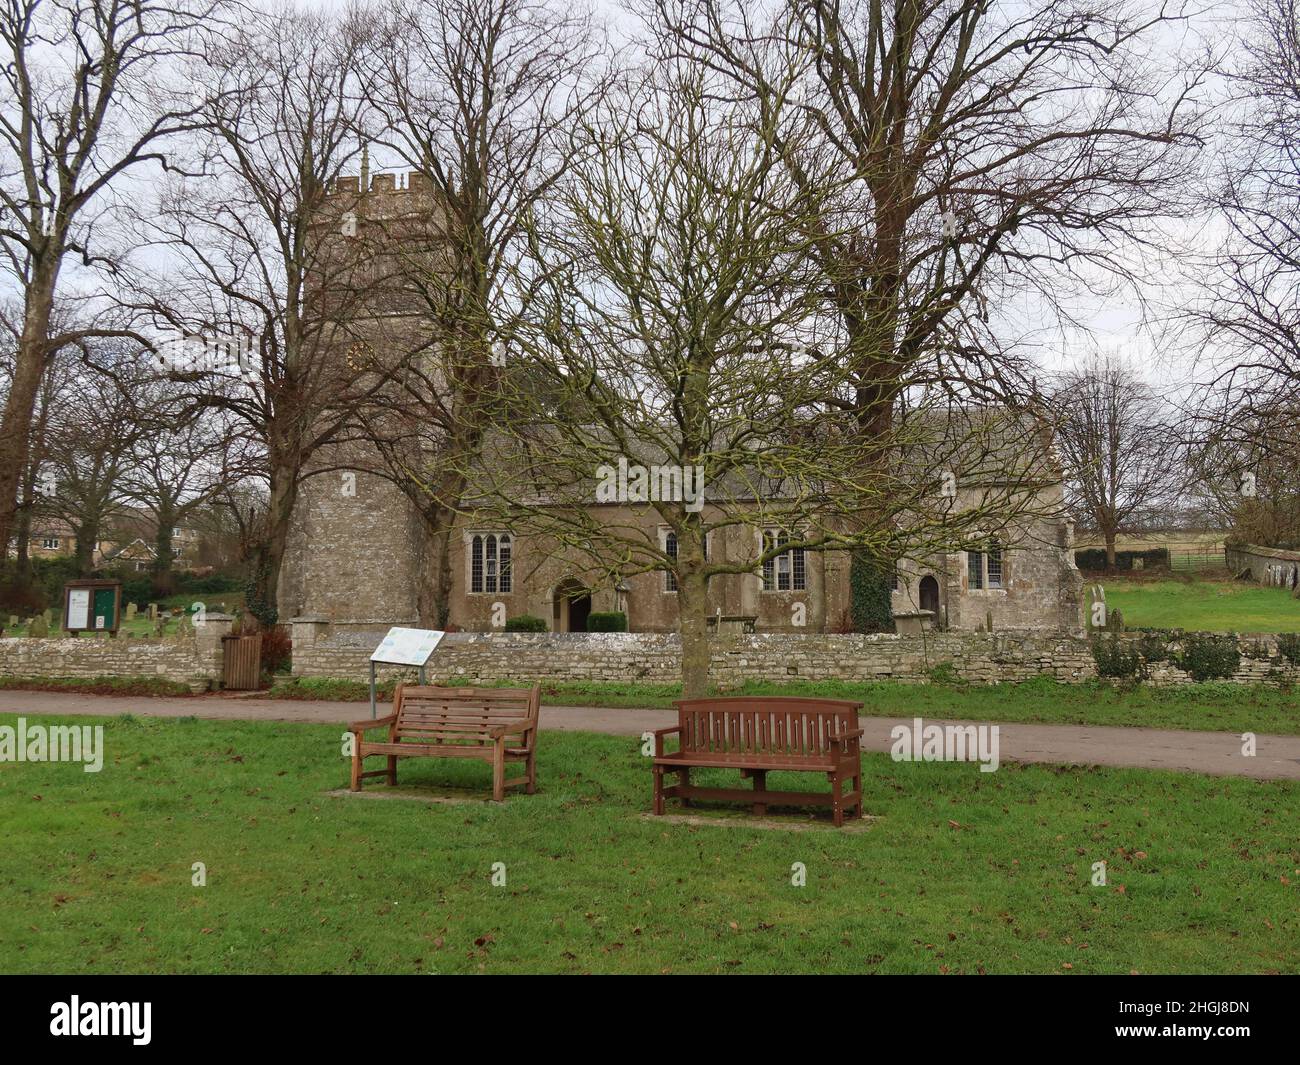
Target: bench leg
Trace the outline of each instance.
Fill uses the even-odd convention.
[[[753,770],[752,775],[754,782],[754,790],[756,794],[761,794],[766,791],[766,770]],[[767,810],[766,804],[757,800],[753,805],[752,810],[753,814],[757,816],[762,816],[766,814]]]
[[[861,819],[864,815],[863,810],[863,796],[861,770],[859,766],[853,779],[853,786],[854,790],[857,794],[855,818]]]
[[[689,767],[680,767],[678,770],[678,786],[682,789],[689,787],[690,781],[690,771]],[[690,807],[691,803],[690,797],[679,792],[679,799],[683,807]]]
[[[653,769],[653,788],[652,811],[655,816],[662,816],[665,812],[665,803],[663,795],[663,767],[656,765]]]
[[[832,781],[833,821],[836,827],[842,826],[843,820],[842,780],[840,775],[837,771],[833,776]]]
[[[493,761],[493,800],[499,802],[505,801],[505,782],[504,739],[495,742]]]
[[[389,786],[395,786],[397,782],[397,757],[391,754],[387,759],[387,782]]]
[[[525,789],[526,793],[531,795],[536,793],[536,748],[534,744],[527,758],[526,765],[527,783]]]
[[[354,749],[352,758],[350,791],[357,792],[361,790],[362,758],[360,752],[360,744],[358,740],[354,742]]]

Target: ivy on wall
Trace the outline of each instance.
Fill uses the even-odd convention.
[[[852,552],[850,568],[851,614],[854,631],[863,633],[894,632],[891,601],[892,579],[892,567],[878,556],[867,549],[857,549]]]

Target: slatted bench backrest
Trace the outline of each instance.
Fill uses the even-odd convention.
[[[858,711],[862,704],[850,701],[790,698],[733,697],[676,701],[681,729],[680,751],[686,753],[738,756],[748,754],[784,755],[794,758],[825,761],[837,753],[829,739],[858,728]]]
[[[461,742],[479,742],[488,731],[503,725],[518,724],[519,730],[508,735],[518,738],[529,724],[536,725],[540,701],[539,686],[530,689],[475,688],[428,686],[399,686],[395,696],[397,719],[393,728],[393,738],[402,742],[442,744]]]

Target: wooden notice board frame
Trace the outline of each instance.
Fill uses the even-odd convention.
[[[63,596],[63,630],[75,635],[84,632],[107,632],[115,636],[121,625],[122,582],[118,580],[104,579],[82,579],[65,582]],[[88,593],[84,597],[78,596],[79,604],[78,615],[82,605],[85,609],[85,625],[73,625],[73,595],[78,592]],[[111,592],[111,616],[105,615],[105,624],[102,628],[95,625],[97,611],[108,604],[108,596]]]

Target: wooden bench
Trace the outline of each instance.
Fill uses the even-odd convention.
[[[841,826],[846,809],[853,808],[862,817],[860,736],[857,714],[862,704],[851,701],[777,697],[739,697],[675,701],[680,723],[655,732],[653,814],[663,815],[667,797],[679,797],[687,806],[692,798],[752,802],[754,814],[763,815],[768,805],[830,804],[835,826]],[[831,783],[831,793],[767,791],[766,776],[769,771],[825,772]],[[690,784],[691,768],[739,768],[742,778],[753,778],[753,790],[697,787]],[[665,737],[678,735],[678,751],[665,750]],[[665,787],[665,773],[676,773],[677,783]],[[852,780],[851,790],[845,791],[845,780]]]
[[[398,685],[394,696],[393,713],[385,717],[354,722],[348,727],[355,737],[350,790],[359,791],[364,777],[386,776],[389,786],[396,784],[396,760],[403,757],[441,757],[474,758],[493,765],[493,800],[504,801],[506,787],[523,786],[529,795],[536,791],[536,749],[540,703],[540,683],[529,689],[480,688]],[[370,756],[387,756],[387,769],[362,772],[363,759]],[[525,762],[525,774],[508,780],[505,775],[506,762]],[[385,742],[365,741],[366,730],[387,726],[388,736]]]

